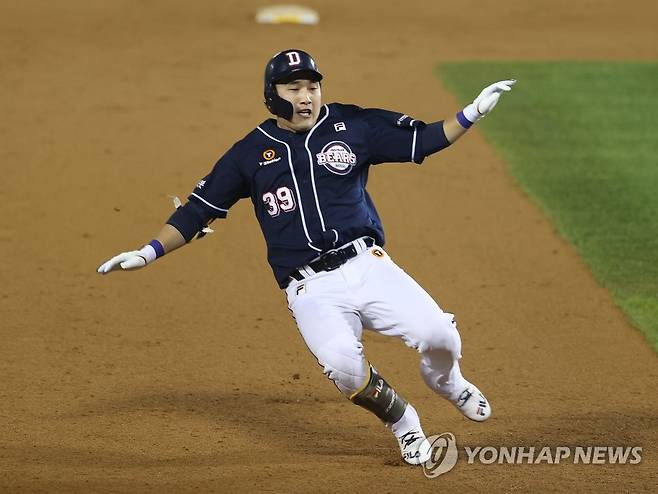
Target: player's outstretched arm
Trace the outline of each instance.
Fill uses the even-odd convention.
[[[102,264],[96,271],[101,274],[107,274],[113,271],[119,270],[123,270],[127,271],[139,269],[149,264],[159,257],[176,249],[186,244],[186,241],[182,234],[174,227],[166,223],[153,240],[139,250],[130,251],[121,253]]]
[[[468,105],[454,117],[445,120],[443,127],[444,132],[449,142],[453,143],[460,137],[476,122],[491,112],[498,102],[501,95],[505,92],[511,91],[512,87],[516,82],[516,80],[511,79],[497,82],[486,87],[475,99],[472,103]]]

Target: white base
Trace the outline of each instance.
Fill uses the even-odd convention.
[[[319,16],[317,12],[307,7],[298,5],[276,5],[259,9],[256,15],[256,22],[263,24],[281,24],[288,23],[314,25],[319,22]]]

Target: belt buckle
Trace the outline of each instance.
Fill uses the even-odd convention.
[[[331,271],[336,269],[342,265],[343,261],[342,257],[338,250],[333,250],[335,251],[330,251],[325,254],[321,257],[321,261],[325,267],[324,271]]]

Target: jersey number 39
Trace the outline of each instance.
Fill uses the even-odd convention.
[[[294,210],[296,206],[292,191],[287,187],[279,187],[274,193],[270,192],[265,193],[262,197],[267,209],[267,211],[272,217],[276,217],[282,212],[289,212]]]

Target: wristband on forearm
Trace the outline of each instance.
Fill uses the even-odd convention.
[[[163,256],[165,253],[164,249],[162,245],[158,240],[154,239],[138,251],[140,256],[145,260],[146,264],[149,264],[158,258]]]
[[[459,124],[463,127],[467,129],[469,128],[483,116],[477,110],[473,104],[468,104],[461,112],[457,113],[456,117]]]
[[[466,118],[463,111],[461,111],[456,114],[456,118],[458,122],[463,128],[468,129],[472,126],[474,122],[472,122]]]

